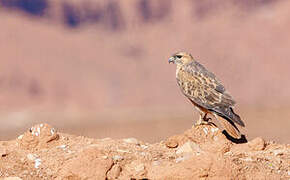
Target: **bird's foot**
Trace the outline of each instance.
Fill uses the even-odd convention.
[[[195,126],[206,125],[210,124],[210,122],[202,120],[201,122],[200,120],[196,122],[195,125]]]
[[[204,120],[199,119],[194,125],[194,127],[202,125],[212,125],[216,127],[217,127],[216,124],[213,124],[215,123],[208,121],[212,119],[210,118],[206,118],[208,119]]]

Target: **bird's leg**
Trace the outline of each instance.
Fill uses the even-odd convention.
[[[212,119],[210,118],[205,117],[207,116],[207,113],[203,112],[204,111],[199,111],[200,113],[199,119],[198,120],[196,124],[195,123],[196,126],[201,125],[209,124],[208,120]]]
[[[203,121],[208,122],[210,122],[208,121],[212,119],[210,117],[206,117],[207,115],[207,113],[205,113],[205,115],[203,117]]]

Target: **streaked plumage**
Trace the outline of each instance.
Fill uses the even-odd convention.
[[[235,102],[229,93],[225,89],[224,87],[214,74],[210,72],[203,66],[195,60],[193,58],[190,54],[182,52],[173,55],[168,61],[177,64],[176,74],[176,78],[179,86],[182,92],[195,106],[199,110],[200,114],[200,119],[197,124],[200,124],[209,119],[205,116],[209,113],[214,115],[215,117],[220,116],[220,121],[223,125],[228,133],[235,138],[240,138],[240,134],[238,129],[234,123],[244,126],[244,124],[238,115],[234,113],[233,109]]]

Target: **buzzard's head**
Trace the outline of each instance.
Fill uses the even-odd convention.
[[[173,63],[179,65],[179,66],[182,65],[189,63],[193,61],[194,61],[194,60],[191,54],[184,52],[179,52],[170,57],[168,61],[169,63]]]

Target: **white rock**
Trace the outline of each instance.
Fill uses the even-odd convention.
[[[211,132],[214,133],[218,131],[218,128],[211,128]]]
[[[19,135],[18,138],[20,141],[23,137],[23,135]]]
[[[115,151],[119,152],[124,153],[129,153],[131,151],[127,150],[118,149]]]
[[[277,150],[273,150],[273,154],[276,156],[281,155],[283,155],[284,151],[280,149],[275,149]]]
[[[185,160],[185,157],[179,157],[178,158],[177,157],[175,161],[177,162],[175,163],[178,163]]]
[[[247,158],[240,158],[241,160],[249,162],[253,161],[254,160],[250,157],[245,157]]]
[[[124,159],[122,156],[116,155],[111,158],[115,161],[120,161]]]
[[[27,154],[27,159],[31,161],[33,161],[38,157],[34,154],[29,154],[31,153]]]
[[[160,161],[153,161],[152,164],[154,166],[159,166],[161,164]]]
[[[41,159],[37,158],[36,160],[35,158],[35,166],[33,167],[38,168],[41,164]]]
[[[136,166],[135,169],[138,173],[139,172],[145,170],[145,168],[144,164],[140,164]]]
[[[63,145],[61,145],[56,148],[65,149],[67,146],[65,144]]]
[[[149,147],[147,145],[143,145],[142,143],[141,148],[145,150],[146,149]]]
[[[126,138],[128,139],[123,139],[124,142],[131,144],[137,144],[135,145],[139,144],[139,141],[137,139],[133,138]]]

